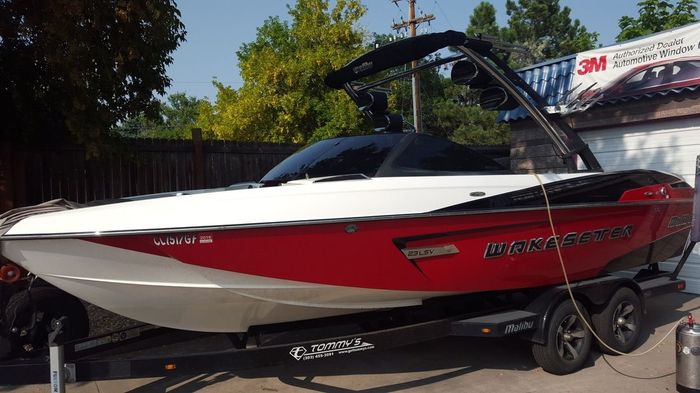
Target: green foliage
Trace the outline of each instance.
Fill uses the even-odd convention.
[[[572,20],[570,16],[571,11],[570,7],[560,7],[559,0],[506,0],[506,11],[509,18],[507,27],[499,28],[496,22],[495,9],[489,2],[482,2],[474,10],[466,31],[471,35],[478,33],[494,36],[504,41],[520,45],[526,48],[526,53],[514,53],[510,60],[512,66],[519,67],[587,50],[594,48],[598,38],[598,34],[594,32],[588,32],[578,19]]]
[[[197,124],[204,130],[210,130],[215,138],[262,141],[307,143],[339,135],[365,133],[370,129],[356,106],[343,91],[326,88],[323,81],[327,73],[374,47],[375,43],[383,45],[392,41],[391,36],[374,34],[363,46],[363,34],[354,26],[365,11],[358,0],[337,1],[331,9],[327,0],[299,0],[288,10],[292,18],[290,24],[275,17],[269,18],[259,27],[254,41],[244,44],[237,53],[244,85],[237,90],[214,81],[218,95],[214,102],[200,101]],[[436,69],[420,71],[423,121],[428,132],[444,135],[464,143],[508,143],[508,126],[495,123],[496,113],[485,112],[475,107],[468,108],[454,103],[452,93],[461,87],[455,86]],[[391,89],[390,108],[403,114],[405,119],[412,123],[412,102],[410,77],[385,86]]]
[[[469,18],[469,24],[465,33],[470,36],[485,35],[497,37],[500,33],[500,29],[496,21],[496,9],[490,2],[483,1],[474,8],[472,15]]]
[[[475,105],[468,104],[476,102],[477,92],[469,91],[466,87],[454,85],[449,77],[442,76],[437,68],[420,71],[421,110],[424,129],[431,134],[447,137],[459,143],[474,145],[506,144],[510,142],[510,127],[506,124],[497,123],[497,112],[486,111]],[[392,82],[391,86],[390,107],[401,113],[408,122],[413,123],[411,80],[407,79]]]
[[[378,46],[382,46],[390,43],[395,40],[395,36],[388,34],[384,34],[372,33],[371,36],[370,45],[366,47],[366,51],[372,50],[378,47]]]
[[[481,2],[473,11],[466,31],[468,35],[483,34],[523,47],[525,51],[506,54],[510,67],[517,68],[594,48],[599,34],[587,30],[577,18],[572,20],[570,7],[561,7],[558,0],[506,0],[506,12],[509,18],[507,26],[500,28],[496,22],[496,10],[489,2]],[[477,106],[462,105],[453,99],[444,99],[435,106],[435,116],[440,120],[438,127],[444,129],[452,129],[451,138],[457,142],[469,144],[509,144],[510,128],[508,124],[497,123],[497,113],[486,111]],[[461,95],[465,101],[474,101],[479,97],[473,92],[466,90],[459,92],[452,91],[451,96]]]
[[[184,93],[174,93],[168,97],[168,103],[160,103],[157,117],[147,117],[144,113],[140,113],[136,116],[125,120],[114,130],[122,136],[148,138],[177,139],[187,139],[191,138],[191,129],[197,126],[197,121],[201,107],[209,102],[188,96]]]
[[[325,87],[323,80],[328,72],[341,66],[364,51],[362,32],[354,26],[365,11],[359,0],[338,0],[331,9],[328,0],[298,0],[294,6],[289,8],[289,13],[292,18],[291,24],[282,21],[277,17],[268,18],[257,31],[256,39],[243,45],[237,53],[243,86],[237,90],[215,82],[218,91],[216,101],[212,104],[202,104],[199,123],[203,129],[211,129],[215,137],[228,139],[302,143],[342,134],[357,133],[362,130],[363,119],[356,107],[344,93]]]
[[[61,140],[70,138],[87,145],[88,155],[95,155],[103,137],[115,125],[129,117],[135,117],[142,113],[152,115],[158,106],[153,93],[163,94],[169,82],[164,68],[172,62],[171,54],[184,38],[185,34],[179,11],[171,0],[126,1],[118,0],[59,0],[55,1],[5,0],[0,2],[0,106],[4,109],[2,138],[34,143]]]
[[[506,0],[506,11],[509,17],[508,28],[505,33],[505,38],[516,42],[527,47],[534,63],[588,50],[594,48],[598,38],[598,33],[588,32],[578,19],[572,20],[570,16],[571,10],[568,6],[561,8],[558,0],[517,0]]]
[[[217,90],[216,100],[212,103],[207,100],[203,100],[199,103],[198,110],[197,126],[203,130],[203,133],[209,134],[212,138],[219,139],[223,139],[220,135],[224,133],[218,128],[224,124],[231,123],[230,117],[236,114],[228,109],[233,107],[233,104],[237,98],[237,91],[215,80],[213,83]],[[219,129],[218,133],[215,129]]]
[[[451,120],[450,115],[454,118],[457,126],[451,134],[449,138],[460,144],[475,145],[495,145],[510,144],[510,126],[505,123],[497,123],[498,112],[491,112],[483,110],[477,106],[459,106],[451,100],[444,100],[440,105],[436,105],[436,111],[442,119]],[[441,116],[440,111],[444,111],[448,116]]]
[[[421,112],[423,116],[423,124],[427,129],[432,131],[433,120],[432,105],[433,100],[444,96],[444,89],[443,78],[439,73],[438,68],[429,68],[419,72],[420,84],[421,108]],[[413,109],[412,82],[410,76],[404,79],[392,81],[389,87],[391,91],[390,102],[390,109],[403,115],[404,119],[410,123],[413,123]],[[422,65],[426,60],[418,62]],[[410,67],[409,63],[406,67]]]
[[[637,3],[639,10],[639,16],[636,18],[628,16],[621,17],[618,24],[620,28],[620,32],[616,38],[618,42],[685,25],[697,21],[695,14],[697,11],[697,2],[694,0],[678,0],[675,7],[671,1],[655,0],[642,0]]]
[[[454,85],[449,79],[443,78],[444,92],[443,97],[435,99],[432,103],[433,122],[431,126],[431,131],[436,134],[446,136],[458,143],[470,145],[494,145],[510,143],[510,126],[505,123],[497,123],[498,112],[482,110],[478,105],[469,105],[477,100],[478,96],[475,91],[470,91],[467,87]]]

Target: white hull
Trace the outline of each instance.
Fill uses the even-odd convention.
[[[426,298],[454,294],[450,292],[424,292],[344,287],[262,277],[186,264],[176,259],[74,239],[81,236],[100,236],[123,233],[145,233],[182,228],[241,226],[368,217],[392,216],[421,213],[460,203],[536,185],[537,181],[533,175],[497,175],[493,176],[463,176],[383,178],[320,183],[309,180],[294,181],[280,187],[234,190],[133,201],[36,215],[24,219],[12,227],[0,243],[4,256],[57,287],[79,298],[126,317],[160,326],[199,331],[222,332],[244,332],[249,326],[308,319],[380,309],[418,305]],[[548,182],[582,175],[545,175]],[[469,194],[479,190],[485,195],[474,197]]]
[[[378,290],[332,286],[268,278],[212,269],[185,264],[173,259],[100,245],[86,241],[70,239],[49,239],[45,240],[19,240],[2,242],[2,253],[48,282],[84,300],[121,315],[141,321],[161,326],[189,330],[215,332],[245,332],[249,326],[310,319],[387,308],[417,305],[425,298],[452,294],[448,293]]]
[[[19,222],[7,232],[6,236],[67,235],[100,235],[135,231],[148,232],[181,228],[191,228],[260,225],[368,217],[377,217],[425,213],[457,204],[469,202],[539,185],[534,175],[513,175],[488,175],[378,178],[315,183],[314,179],[293,181],[278,187],[232,190],[140,200],[31,216]],[[585,173],[571,174],[546,174],[541,176],[545,183],[589,175]]]

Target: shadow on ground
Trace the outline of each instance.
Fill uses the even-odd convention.
[[[431,388],[434,384],[459,378],[481,370],[492,370],[505,371],[528,371],[539,368],[531,356],[529,343],[516,339],[492,339],[457,337],[449,337],[441,339],[419,343],[389,350],[356,353],[349,357],[340,356],[326,359],[238,372],[168,377],[151,381],[135,388],[140,382],[135,380],[127,389],[122,384],[121,392],[131,388],[130,393],[170,392],[175,393],[194,392],[210,387],[217,391],[238,391],[255,386],[256,391],[277,391],[283,383],[288,389],[283,390],[304,389],[311,391],[336,393],[373,391],[374,392],[393,392],[411,388]],[[668,330],[670,325],[693,311],[700,312],[699,307],[692,308],[690,301],[695,297],[685,294],[672,294],[649,300],[640,342],[645,349],[657,342]],[[78,391],[90,391],[96,387],[98,392],[104,390],[90,383],[72,385]],[[602,354],[595,348],[585,367],[592,367]],[[0,387],[0,392],[21,391],[21,387]],[[354,376],[363,383],[355,383]],[[698,304],[696,299],[692,305]]]
[[[352,359],[340,357],[282,367],[270,367],[235,373],[225,373],[192,377],[163,378],[129,391],[133,393],[172,392],[179,393],[196,391],[210,385],[239,378],[249,380],[253,379],[274,378],[291,387],[321,392],[337,393],[371,391],[376,392],[394,392],[410,388],[425,387],[435,383],[459,377],[483,369],[512,370],[531,370],[538,367],[530,355],[529,343],[515,339],[491,339],[456,337],[450,337],[379,352],[364,352],[353,355]],[[649,300],[640,342],[645,348],[652,344],[649,340],[657,341],[667,332],[661,327],[675,322],[698,308],[681,311],[693,295],[675,294]],[[321,383],[317,377],[391,374],[395,373],[409,374],[417,373],[414,379],[365,389],[355,390],[330,384],[327,377]],[[590,367],[602,354],[595,348],[585,367]],[[419,374],[427,371],[427,376]],[[261,388],[270,391],[276,390]]]
[[[530,357],[528,344],[519,340],[509,339],[486,339],[454,337],[431,341],[374,353],[369,351],[354,355],[352,359],[338,357],[320,361],[296,364],[291,367],[269,367],[244,372],[217,374],[213,381],[206,381],[207,375],[198,377],[186,382],[191,377],[177,378],[165,378],[132,390],[131,393],[170,392],[188,392],[200,389],[207,384],[217,383],[235,378],[253,379],[258,378],[277,378],[286,385],[321,392],[352,392],[364,390],[351,390],[314,381],[316,377],[326,376],[411,373],[432,371],[431,375],[395,384],[373,387],[370,391],[385,392],[392,392],[410,388],[425,386],[464,375],[483,368],[511,370],[529,370],[538,366]],[[447,371],[437,374],[433,372],[447,369]]]

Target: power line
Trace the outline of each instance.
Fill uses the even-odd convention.
[[[416,0],[407,0],[409,5],[408,16],[408,20],[404,21],[402,16],[400,23],[393,23],[391,28],[397,31],[403,29],[407,29],[409,32],[409,37],[416,37],[416,27],[423,23],[428,23],[430,26],[430,22],[435,19],[434,14],[424,14],[421,12],[422,15],[416,17],[415,12]],[[418,72],[412,74],[413,111],[414,119],[414,127],[416,132],[420,132],[422,128],[420,102],[420,80]],[[411,61],[412,68],[416,68],[417,64],[417,61]],[[400,8],[398,4],[400,0],[391,0]]]
[[[455,30],[454,26],[451,23],[447,15],[444,11],[440,5],[437,0],[434,0],[434,5],[437,6],[442,15],[445,19],[452,30]]]

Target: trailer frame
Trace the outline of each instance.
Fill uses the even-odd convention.
[[[471,306],[473,311],[466,311],[462,306],[475,300],[468,295],[456,296],[428,301],[422,306],[255,327],[243,334],[190,332],[144,325],[63,343],[65,319],[55,321],[49,339],[48,349],[39,356],[0,361],[0,385],[50,383],[51,392],[65,393],[65,383],[115,379],[174,376],[255,369],[259,367],[317,361],[339,356],[350,357],[356,353],[387,349],[450,336],[495,337],[517,336],[532,343],[546,345],[551,315],[569,295],[565,284],[538,289],[529,294],[517,292],[487,296],[479,293],[480,304]],[[683,290],[686,283],[669,273],[650,269],[634,278],[608,276],[572,283],[571,288],[575,298],[590,308],[603,306],[618,289],[624,287],[632,289],[642,301],[651,297]]]

